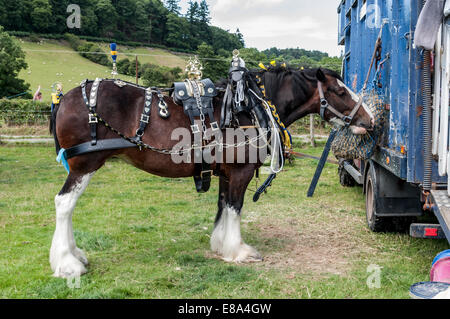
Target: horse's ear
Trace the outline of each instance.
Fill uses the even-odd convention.
[[[322,69],[320,68],[317,69],[316,77],[320,82],[325,83],[327,80],[325,75]]]

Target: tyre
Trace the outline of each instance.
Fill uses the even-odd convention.
[[[365,202],[366,206],[366,218],[367,224],[370,230],[374,232],[408,232],[411,222],[412,224],[416,218],[407,216],[403,217],[396,216],[394,217],[384,217],[377,216],[376,203],[379,197],[377,180],[376,171],[373,166],[371,166],[367,175],[365,183],[366,194],[366,198]]]
[[[356,182],[352,176],[346,171],[343,164],[340,164],[338,170],[339,179],[340,183],[343,187],[355,187],[357,183]]]
[[[376,179],[374,175],[375,170],[371,167],[369,171],[368,175],[366,179],[366,201],[365,199],[366,207],[366,218],[369,229],[375,232],[382,232],[387,230],[386,219],[381,217],[376,216],[376,202],[378,194],[377,188]]]

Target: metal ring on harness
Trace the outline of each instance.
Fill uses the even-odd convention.
[[[329,103],[325,97],[322,84],[320,81],[317,82],[320,99],[320,115],[324,121],[325,119],[325,111],[327,110],[334,114],[335,115],[343,122],[345,128],[350,126],[352,122],[354,117],[362,105],[363,104],[363,100],[362,96],[359,97],[359,101],[358,102],[354,107],[352,111],[349,115],[345,115],[337,110],[329,104]]]
[[[164,100],[160,100],[159,105],[158,103],[159,109],[159,115],[163,118],[167,118],[171,115],[170,114],[167,108],[167,104]]]

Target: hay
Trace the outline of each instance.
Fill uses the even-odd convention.
[[[373,91],[368,93],[363,97],[364,101],[373,113],[375,122],[373,131],[363,135],[357,135],[353,134],[350,128],[342,127],[338,128],[336,136],[332,144],[332,150],[336,158],[348,160],[357,159],[361,159],[365,160],[370,158],[373,154],[373,152],[382,134],[386,116],[385,107],[382,99]]]

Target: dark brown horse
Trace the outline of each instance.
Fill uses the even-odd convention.
[[[119,156],[139,169],[155,175],[172,178],[189,177],[194,176],[194,163],[174,163],[169,155],[156,152],[146,149],[128,148],[124,149],[96,152],[75,157],[68,160],[70,172],[64,185],[55,199],[56,211],[56,227],[50,252],[51,267],[56,277],[71,277],[85,273],[88,262],[84,253],[75,244],[72,226],[72,214],[78,199],[84,191],[95,172],[101,168],[110,157]],[[260,76],[266,88],[267,96],[276,106],[282,122],[288,126],[307,114],[320,112],[320,101],[318,82],[322,84],[325,97],[333,107],[347,116],[357,104],[353,93],[344,86],[338,74],[328,70],[314,69],[301,71],[282,68],[274,68],[267,71],[253,71],[248,76]],[[244,243],[241,236],[240,225],[241,213],[245,192],[256,171],[263,163],[224,163],[220,165],[220,172],[218,207],[214,230],[211,237],[211,249],[226,261],[233,262],[249,262],[262,260],[260,254],[253,248]],[[103,118],[107,119],[109,124],[127,136],[134,136],[138,126],[144,103],[145,91],[141,88],[131,86],[119,87],[110,80],[101,83],[98,89],[97,113]],[[65,149],[91,140],[87,109],[83,99],[81,87],[77,87],[68,92],[54,112],[52,124],[56,142]],[[170,149],[178,142],[171,140],[171,132],[180,127],[189,129],[191,123],[181,107],[173,102],[171,98],[164,97],[172,116],[168,120],[158,116],[157,98],[153,99],[153,106],[149,125],[142,138],[145,143],[161,149]],[[372,117],[365,108],[360,108],[352,120],[352,127],[362,132],[372,127]],[[118,138],[117,134],[99,123],[97,133],[98,140]],[[216,120],[220,117],[220,109],[223,93],[214,99]],[[241,113],[239,123],[244,126],[251,124],[250,118]],[[335,116],[330,112],[325,112],[325,119],[329,120]],[[88,97],[92,86],[91,82],[85,87]],[[213,162],[212,169],[218,168]]]

